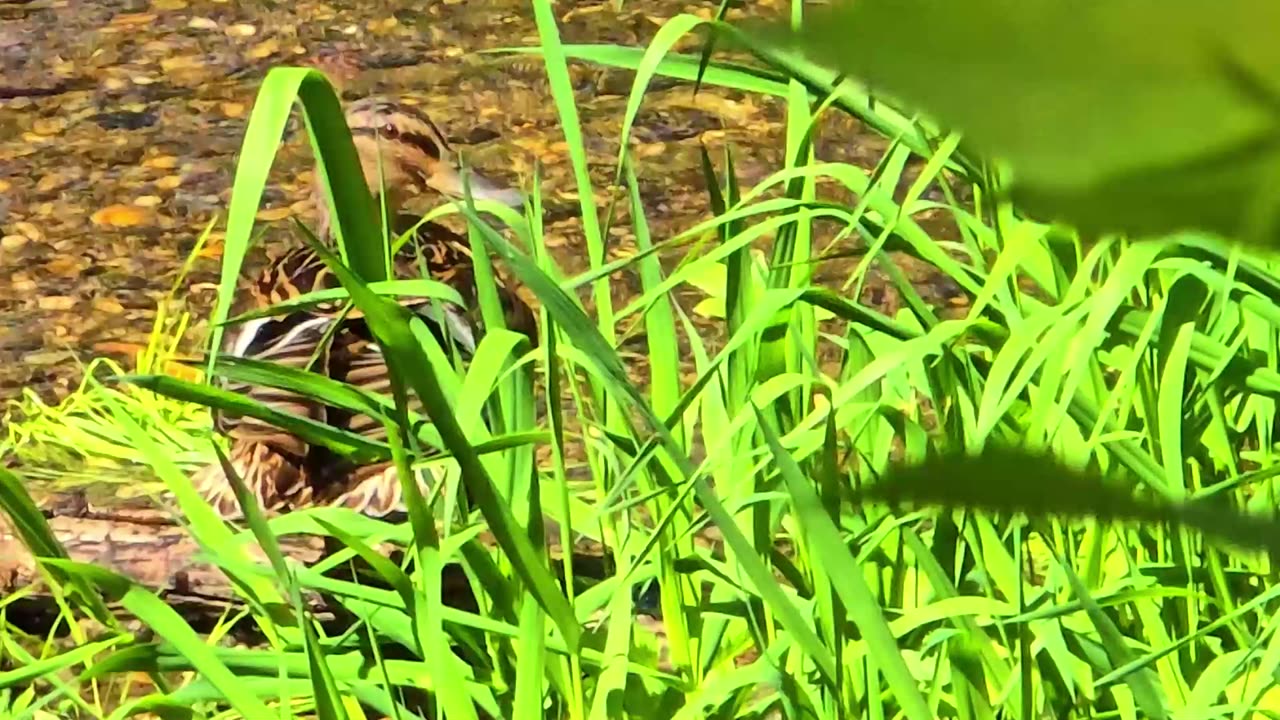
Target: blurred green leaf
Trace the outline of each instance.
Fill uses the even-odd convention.
[[[1009,162],[1013,170],[1014,191],[1033,209],[1091,229],[1154,233],[1194,227],[1235,236],[1272,227],[1277,207],[1270,193],[1262,195],[1280,160],[1280,47],[1273,30],[1280,25],[1280,5],[1231,0],[1207,6],[1192,0],[1177,0],[1154,5],[1143,0],[1115,0],[1084,5],[1049,1],[956,3],[943,0],[861,0],[811,10],[801,31],[793,33],[780,22],[765,29],[759,38],[793,44],[812,58],[870,83],[963,132],[967,143],[982,154]]]
[[[1034,518],[1063,517],[1096,519],[1188,527],[1242,548],[1266,551],[1280,558],[1280,520],[1241,513],[1219,503],[1200,501],[1176,503],[1155,496],[1146,496],[1131,487],[1068,468],[1051,455],[990,446],[976,455],[948,454],[911,466],[900,466],[887,473],[883,481],[854,492],[854,500],[869,499],[893,504],[914,503],[983,510],[994,513],[1023,513]]]

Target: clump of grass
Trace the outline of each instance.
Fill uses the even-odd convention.
[[[123,408],[178,465],[189,469],[217,459],[210,443],[210,412],[206,406],[167,397],[133,385],[112,383],[109,379],[130,374],[167,374],[199,380],[200,374],[181,362],[187,359],[181,350],[203,341],[191,329],[192,318],[183,296],[183,282],[209,235],[212,223],[199,238],[167,295],[157,303],[156,314],[147,342],[126,365],[106,357],[94,357],[81,367],[82,379],[77,388],[55,403],[47,403],[34,389],[24,388],[20,397],[7,403],[0,440],[0,458],[13,458],[26,476],[59,485],[104,482],[137,482],[146,468],[126,431],[118,421],[111,407]]]
[[[465,215],[482,284],[490,251],[541,300],[543,342],[531,353],[501,329],[487,334],[470,366],[455,366],[430,333],[376,290],[387,240],[361,222],[363,194],[335,96],[319,78],[300,69],[275,70],[263,84],[237,172],[224,259],[222,313],[246,250],[272,154],[296,97],[333,188],[340,252],[324,256],[385,350],[397,391],[384,405],[303,373],[257,376],[377,413],[392,431],[388,451],[406,478],[428,461],[442,470],[442,491],[423,498],[410,482],[408,528],[312,509],[266,522],[247,501],[250,532],[270,561],[251,566],[229,532],[187,493],[177,492],[197,540],[243,595],[271,648],[216,652],[150,591],[129,587],[123,601],[162,641],[125,640],[101,651],[112,669],[196,671],[199,680],[176,690],[160,688],[134,706],[230,706],[244,717],[265,717],[267,704],[342,718],[357,703],[390,716],[626,718],[763,717],[1222,717],[1277,712],[1273,566],[1264,553],[1230,552],[1195,532],[1237,519],[1222,506],[1268,496],[1245,491],[1273,480],[1280,272],[1271,264],[1189,234],[1144,244],[1112,236],[1086,246],[1075,233],[1022,218],[977,161],[959,156],[959,138],[910,120],[858,87],[773,48],[757,48],[764,70],[668,54],[678,39],[708,21],[683,14],[662,27],[649,49],[561,45],[551,2],[533,2],[553,99],[568,140],[591,270],[562,281],[544,237],[537,176],[524,213],[495,209],[496,228],[469,201],[446,209]],[[713,219],[665,239],[652,238],[624,136],[618,169],[639,254],[610,262],[567,67],[568,55],[638,70],[622,126],[630,128],[654,73],[775,95],[786,102],[786,167],[750,189],[739,186],[732,153],[703,159]],[[903,307],[891,318],[813,282],[812,265],[847,235],[863,239],[868,252],[840,286],[860,287],[872,261],[881,261]],[[808,139],[819,118],[834,108],[857,115],[893,140],[875,170],[817,161]],[[884,252],[891,244],[931,263],[970,296],[960,319],[940,320]],[[110,394],[102,402],[127,443],[178,492],[185,481],[166,444]],[[610,572],[580,587],[586,572],[571,555],[550,557],[538,528],[548,517],[599,542],[611,556]],[[723,344],[701,337],[670,290],[686,282],[706,289],[727,330]],[[299,567],[280,555],[277,534],[322,533],[346,547],[321,567]],[[337,636],[323,636],[299,601],[304,590],[326,594],[354,618]],[[620,327],[644,323],[648,382],[639,390],[615,341]],[[960,237],[950,255],[913,218],[938,208],[952,216]],[[666,274],[656,255],[709,234],[719,241]],[[903,464],[924,469],[898,474],[920,507],[866,491]],[[629,267],[641,274],[642,295],[613,308],[610,275]],[[323,571],[360,554],[381,587],[335,579]],[[1011,444],[1042,453],[1054,463],[990,462],[987,450]],[[461,566],[476,606],[450,606],[445,567]],[[536,425],[528,366],[540,374],[548,394],[545,432]],[[406,397],[421,399],[435,436],[407,423]],[[857,199],[852,205],[823,201],[817,187],[832,182]],[[1151,506],[1213,497],[1182,517]],[[369,549],[385,540],[406,550],[400,565]],[[572,451],[584,455],[588,481],[569,482]],[[1088,470],[1109,478],[1095,498],[1078,479]],[[77,576],[118,591],[128,584],[103,572]],[[967,465],[930,464],[957,449],[978,458]],[[589,317],[573,290],[593,287],[596,317]],[[956,202],[950,183],[972,185],[974,204]],[[150,379],[145,382],[180,396],[194,387]],[[839,225],[833,241],[815,230],[819,217]],[[923,200],[930,184],[942,184],[946,202]],[[907,165],[921,157],[925,166],[908,182]],[[496,320],[489,284],[482,311]],[[464,484],[477,507],[458,499]]]

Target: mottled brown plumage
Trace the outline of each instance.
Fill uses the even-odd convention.
[[[257,419],[218,414],[216,428],[233,441],[229,460],[267,510],[275,512],[310,504],[338,504],[378,517],[401,509],[401,485],[389,463],[353,467],[323,448],[315,448],[277,427]],[[463,190],[456,158],[438,128],[423,111],[378,97],[352,103],[346,114],[366,180],[377,198],[381,188],[397,235],[418,224],[418,218],[398,212],[405,199],[431,189],[456,198]],[[390,394],[390,379],[382,354],[358,310],[336,301],[283,315],[249,321],[228,333],[222,352],[235,356],[270,361],[323,374],[371,392]],[[484,330],[478,308],[473,259],[465,239],[439,225],[425,223],[395,254],[393,268],[396,279],[415,279],[424,275],[449,285],[461,295],[465,308],[416,297],[399,297],[397,302],[425,318],[442,342],[448,342],[469,358]],[[235,312],[265,307],[318,290],[341,287],[336,277],[314,252],[302,245],[281,256],[245,287]],[[286,390],[229,382],[226,387],[281,411],[352,431],[375,441],[386,441],[386,427],[373,418],[328,407]],[[220,464],[203,468],[194,480],[199,491],[228,519],[240,518],[239,508]],[[498,287],[507,326],[537,343],[536,319],[532,311],[510,287]],[[518,204],[520,196],[473,174],[470,180],[473,197]],[[320,214],[318,236],[329,242],[330,224],[324,189],[318,176],[312,196]],[[421,412],[415,401],[410,410]]]

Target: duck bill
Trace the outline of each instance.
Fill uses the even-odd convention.
[[[467,178],[472,197],[477,200],[490,200],[511,207],[518,208],[522,206],[524,201],[523,194],[516,190],[502,186],[484,177],[473,170],[467,170]],[[455,199],[465,198],[462,173],[459,169],[451,167],[441,167],[427,179],[427,185],[436,190]]]

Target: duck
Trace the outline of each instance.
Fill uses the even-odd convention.
[[[424,222],[402,209],[409,198],[434,191],[454,200],[463,197],[463,172],[446,137],[422,108],[379,95],[352,101],[344,111],[365,179],[379,207],[384,201],[396,236],[417,226],[415,233],[393,256],[395,279],[421,278],[419,261],[424,259],[428,277],[454,288],[465,307],[418,297],[397,297],[398,302],[423,318],[443,343],[457,348],[466,362],[485,331],[479,312],[473,258],[467,240],[442,225]],[[398,474],[390,461],[358,466],[263,420],[215,411],[214,430],[229,441],[228,461],[268,516],[303,507],[342,506],[379,519],[404,510]],[[220,350],[226,355],[276,363],[321,374],[375,393],[390,394],[390,378],[380,348],[358,311],[343,312],[342,303],[333,302],[250,320],[228,328]],[[232,306],[233,316],[315,291],[341,286],[317,253],[302,244],[283,253],[242,286]],[[283,412],[353,432],[373,441],[386,442],[386,428],[370,416],[341,411],[292,392],[223,379],[222,387]],[[243,520],[243,514],[220,461],[199,469],[192,479],[198,493],[224,521]],[[533,348],[538,346],[537,318],[529,305],[495,274],[506,327],[525,336]],[[473,198],[519,207],[523,195],[470,170],[468,180]],[[317,172],[310,197],[318,218],[316,236],[327,245],[333,245],[331,221],[321,174]],[[415,396],[409,409],[422,413]]]

